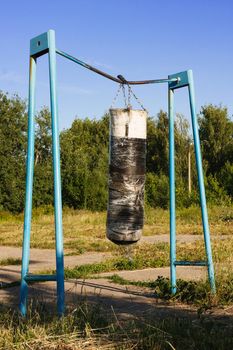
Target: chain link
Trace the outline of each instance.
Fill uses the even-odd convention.
[[[115,104],[120,92],[122,88],[122,84],[119,84],[119,86],[116,93],[115,97],[114,97],[110,107],[111,110],[113,108]]]
[[[141,107],[144,111],[148,111],[147,110],[143,105],[139,99],[132,90],[132,89],[128,83],[128,88],[130,96],[132,94],[135,99],[137,102]]]
[[[129,84],[127,84],[128,90],[128,106],[126,106],[130,109],[132,107],[131,104],[131,93]]]
[[[125,107],[127,110],[128,106],[127,101],[125,87],[123,83],[122,86],[123,95],[124,99]]]
[[[126,97],[125,85],[123,84],[119,84],[119,86],[115,96],[113,100],[110,108],[113,108],[119,95],[121,90],[122,90],[124,102],[125,104],[125,108],[129,109],[132,108],[131,103],[131,95],[133,95],[133,96],[137,102],[144,111],[148,111],[147,110],[143,105],[139,99],[132,90],[132,89],[129,84],[127,84],[128,92],[128,96]]]

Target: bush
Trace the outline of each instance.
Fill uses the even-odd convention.
[[[222,169],[220,173],[220,180],[221,184],[226,192],[229,196],[233,197],[233,185],[232,187],[233,181],[233,164],[232,164],[228,161]]]
[[[157,175],[153,173],[148,173],[146,179],[146,187],[145,185],[146,193],[146,204],[147,204],[152,207],[158,207],[166,209],[168,208],[169,200],[169,178],[166,176],[162,174],[161,175]]]
[[[215,176],[209,175],[205,180],[206,188],[206,192],[207,202],[212,203],[210,204],[215,204],[219,205],[223,204],[230,205],[231,201],[231,199],[228,195],[225,189],[222,187],[221,186],[219,182]]]

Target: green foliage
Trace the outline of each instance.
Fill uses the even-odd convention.
[[[8,210],[14,212],[18,212],[23,210],[24,200],[25,168],[26,144],[26,107],[25,102],[21,100],[18,96],[13,96],[12,98],[0,91],[0,161],[1,165],[0,170],[0,209]]]
[[[96,210],[102,210],[106,208],[107,196],[107,183],[108,161],[108,115],[98,121],[96,120],[92,121],[88,119],[82,120],[75,120],[70,128],[61,134],[61,158],[63,187],[63,200],[64,204],[75,208],[80,208]]]
[[[228,115],[227,108],[220,107],[209,105],[202,107],[200,116],[199,120],[200,130],[199,129],[203,152],[203,159],[207,161],[207,175],[211,175],[214,176],[219,173],[228,160],[232,163],[233,159],[233,124]]]
[[[107,114],[102,118],[98,120],[83,119],[76,119],[71,127],[61,132],[60,136],[61,152],[61,162],[63,205],[77,209],[105,210],[107,205],[109,117]],[[0,176],[0,210],[6,210],[12,212],[22,212],[24,207],[25,175],[27,138],[26,134],[27,126],[26,103],[17,96],[9,97],[6,93],[0,92],[0,159],[1,163]],[[218,203],[219,200],[228,204],[233,196],[232,184],[233,178],[233,124],[228,116],[226,108],[209,105],[202,108],[200,116],[200,134],[203,153],[203,162],[206,175],[207,198],[210,203]],[[160,111],[156,118],[149,118],[147,126],[148,131],[147,158],[146,202],[148,206],[155,207],[167,208],[169,201],[169,190],[168,167],[169,145],[168,139],[169,123],[168,116],[164,111]],[[53,205],[52,141],[51,128],[51,117],[48,108],[44,107],[36,114],[35,143],[35,173],[33,203],[34,207]],[[175,125],[176,202],[178,207],[188,207],[198,202],[198,189],[193,146],[190,146],[189,124],[182,115],[177,115]],[[188,154],[189,150],[191,155],[192,192],[188,195]]]
[[[226,191],[224,187],[222,187],[217,179],[217,178],[212,175],[209,175],[206,180],[205,182],[206,184],[206,193],[207,199],[209,203],[214,204],[221,205],[225,203],[225,204],[229,205],[231,201],[230,197],[228,196]]]
[[[177,281],[177,292],[175,295],[171,295],[170,288],[170,281],[168,278],[160,277],[154,282],[155,293],[158,297],[167,299],[171,299],[183,302],[190,303],[194,303],[200,306],[202,310],[206,308],[209,308],[217,304],[222,305],[228,304],[233,302],[233,277],[232,273],[230,274],[222,274],[217,276],[216,284],[217,286],[217,294],[215,295],[211,294],[209,285],[209,281],[186,281],[179,279]]]
[[[233,303],[233,273],[228,274],[224,273],[226,274],[217,275],[216,286],[217,284],[217,294],[215,295],[211,294],[208,280],[194,281],[187,281],[180,279],[177,280],[177,291],[175,295],[171,294],[170,280],[160,275],[156,280],[152,281],[133,281],[125,279],[120,276],[116,274],[109,276],[108,275],[108,279],[114,283],[122,285],[133,285],[141,287],[145,287],[153,289],[156,297],[163,299],[169,300],[178,301],[183,303],[194,304],[200,307],[199,311],[201,312],[207,309],[217,305],[225,305]]]
[[[231,163],[228,161],[227,161],[220,171],[219,174],[219,178],[223,187],[227,193],[232,199],[233,197],[233,163]]]
[[[161,174],[162,175],[157,175],[153,173],[147,173],[145,191],[146,189],[146,202],[149,206],[154,207],[159,207],[165,209],[168,207],[169,201],[169,180],[168,176]]]
[[[196,189],[194,188],[191,193],[188,193],[187,188],[187,186],[183,179],[180,177],[178,177],[176,181],[176,204],[177,208],[187,208],[193,205],[199,204],[199,197]]]
[[[52,147],[51,124],[51,118],[49,110],[45,107],[37,114],[36,119],[35,147],[35,167],[34,172],[35,176],[34,185],[34,190],[33,201],[34,207],[38,207],[44,205],[48,205],[53,203],[53,183],[52,160]]]
[[[149,118],[148,122],[147,149],[147,172],[153,172],[157,174],[161,173],[166,174],[168,173],[168,152],[169,148],[168,137],[168,118],[166,112],[160,111],[157,116],[157,118]]]

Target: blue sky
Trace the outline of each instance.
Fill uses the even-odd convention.
[[[28,98],[28,77],[29,43],[31,38],[50,29],[54,29],[56,33],[57,48],[67,52],[113,75],[121,74],[131,80],[136,79],[165,78],[170,74],[193,68],[196,91],[196,102],[198,111],[202,105],[211,103],[228,107],[230,116],[233,112],[233,90],[232,86],[233,72],[233,0],[198,0],[194,1],[184,0],[49,0],[32,1],[26,0],[9,0],[1,3],[0,26],[1,34],[0,79],[0,90],[17,93],[23,98]],[[57,62],[60,129],[70,126],[75,117],[99,118],[108,110],[117,89],[117,85],[58,56]],[[135,87],[134,90],[153,116],[161,109],[167,110],[167,85]],[[37,109],[44,105],[49,105],[48,73],[47,56],[39,58],[37,80]],[[176,92],[176,111],[189,116],[188,94],[185,88]],[[121,107],[121,99],[117,105]]]

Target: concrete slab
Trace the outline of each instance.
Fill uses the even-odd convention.
[[[163,267],[161,268],[149,268],[141,270],[128,271],[124,271],[108,272],[100,274],[101,277],[106,277],[111,275],[116,274],[125,279],[133,281],[152,281],[156,280],[160,276],[170,278],[170,267]],[[193,267],[177,266],[177,279],[190,280],[198,281],[207,277],[207,269],[204,267]]]

